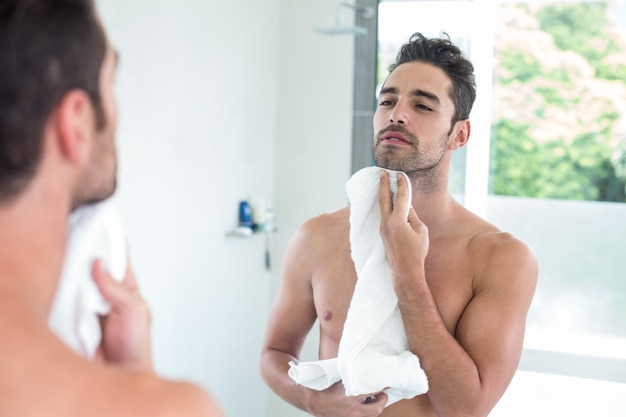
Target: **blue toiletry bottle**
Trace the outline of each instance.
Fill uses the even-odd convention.
[[[252,210],[250,204],[244,200],[240,202],[239,209],[239,226],[244,227],[253,228],[252,214]]]

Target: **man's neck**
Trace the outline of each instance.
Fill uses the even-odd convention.
[[[453,209],[459,205],[449,193],[448,184],[449,157],[439,163],[434,169],[426,171],[417,171],[409,173],[412,189],[412,205],[421,221],[427,226],[431,235],[445,229],[453,215]]]
[[[34,313],[46,320],[56,289],[61,271],[66,241],[68,208],[61,198],[49,198],[54,196],[27,191],[15,201],[0,207],[0,289],[0,301],[6,297],[16,298],[32,307]]]
[[[459,205],[450,194],[446,187],[433,192],[424,193],[419,190],[412,189],[412,205],[421,221],[427,226],[431,234],[437,233],[448,225],[451,217],[453,217],[453,211]]]

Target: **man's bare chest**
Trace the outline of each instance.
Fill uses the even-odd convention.
[[[426,259],[425,268],[425,273],[428,284],[446,327],[452,334],[463,311],[473,295],[472,286],[473,269],[471,260],[462,245],[452,245],[448,242],[433,242],[430,247],[429,254]],[[318,266],[312,277],[313,296],[321,330],[321,336],[339,342],[344,324],[357,280],[357,276],[348,247],[336,249],[334,255]]]

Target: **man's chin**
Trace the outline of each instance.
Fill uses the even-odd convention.
[[[397,161],[393,159],[387,158],[375,158],[375,162],[376,166],[387,169],[395,171],[406,171],[406,166],[401,161]]]
[[[96,192],[88,193],[79,193],[74,197],[71,208],[72,212],[78,208],[85,205],[94,204],[98,203],[107,199],[114,195],[117,188],[117,180],[115,179],[107,188],[103,187]]]

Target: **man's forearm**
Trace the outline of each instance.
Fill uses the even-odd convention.
[[[288,376],[289,361],[298,361],[298,359],[289,354],[275,350],[269,349],[262,354],[260,366],[261,376],[270,388],[285,401],[302,410],[308,412],[307,399],[307,388],[299,385]]]
[[[481,381],[476,364],[445,326],[425,279],[421,278],[413,281],[410,285],[402,285],[398,290],[398,300],[411,351],[417,355],[429,381],[429,390],[428,395],[433,406],[440,416],[455,415],[466,415],[468,411],[472,409],[481,391]]]

